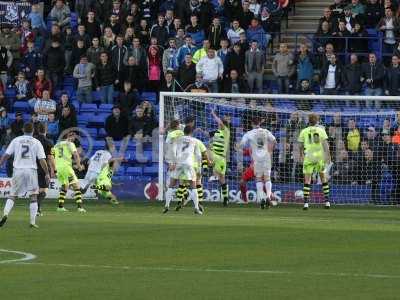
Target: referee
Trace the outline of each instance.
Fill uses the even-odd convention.
[[[52,154],[51,154],[53,146],[52,141],[46,137],[47,131],[47,125],[41,122],[37,122],[39,123],[35,127],[35,138],[39,140],[42,145],[43,146],[49,168],[50,176],[53,179],[55,175],[55,167],[54,158]],[[45,178],[45,172],[38,163],[38,183],[39,187],[38,204],[38,216],[42,216],[41,207],[41,202],[46,196],[47,191],[49,186]]]

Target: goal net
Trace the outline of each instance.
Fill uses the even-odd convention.
[[[252,120],[256,117],[262,120],[262,127],[269,129],[278,140],[272,158],[272,200],[288,203],[303,203],[303,164],[301,160],[299,144],[297,140],[301,130],[308,126],[308,116],[312,113],[317,113],[320,117],[320,124],[327,132],[331,155],[332,163],[325,166],[324,172],[329,179],[330,189],[330,201],[335,204],[377,204],[381,205],[398,204],[400,200],[400,129],[397,124],[400,120],[399,102],[396,97],[335,96],[305,95],[269,95],[161,93],[159,116],[160,128],[168,128],[168,124],[173,120],[178,120],[183,124],[188,117],[194,118],[196,131],[193,135],[209,147],[214,133],[217,129],[217,124],[211,113],[213,111],[221,118],[229,119],[230,125],[230,143],[226,158],[227,162],[226,177],[229,189],[229,201],[239,203],[245,200],[251,202],[256,201],[255,179],[250,177],[251,158],[242,151],[238,151],[237,146],[244,133],[252,129]],[[163,197],[168,184],[168,169],[165,160],[165,133],[160,134],[159,161],[159,173],[160,201]],[[221,201],[220,185],[210,173],[203,175],[202,181],[205,201]],[[324,199],[319,174],[313,174],[310,203],[322,203]]]

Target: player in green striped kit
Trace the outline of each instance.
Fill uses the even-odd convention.
[[[225,176],[227,164],[226,158],[227,156],[230,140],[230,132],[229,123],[227,119],[225,118],[222,120],[216,115],[214,109],[211,113],[218,125],[218,130],[214,134],[211,144],[211,150],[213,165],[213,171],[214,175],[218,178],[220,184],[221,192],[223,200],[223,205],[227,206],[229,201],[228,190],[228,186],[226,182]]]
[[[298,142],[300,143],[300,154],[303,159],[303,163],[304,185],[303,189],[304,201],[304,205],[303,209],[306,210],[309,208],[309,203],[311,188],[311,179],[313,173],[318,173],[321,179],[325,201],[325,208],[330,208],[329,195],[329,184],[328,179],[324,172],[325,166],[329,164],[331,160],[329,149],[328,138],[325,129],[318,125],[319,117],[317,114],[309,114],[309,124],[310,126],[302,130],[298,138]]]

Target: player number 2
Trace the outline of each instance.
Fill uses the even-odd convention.
[[[30,158],[29,153],[29,145],[23,144],[22,147],[22,152],[21,157],[24,159]]]

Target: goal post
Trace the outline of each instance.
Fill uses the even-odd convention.
[[[160,96],[159,111],[159,125],[161,129],[166,129],[170,121],[178,119],[182,124],[187,117],[195,118],[195,137],[201,139],[208,148],[213,134],[217,129],[217,124],[211,115],[213,109],[219,117],[227,117],[230,122],[231,139],[227,157],[227,166],[226,177],[228,184],[230,202],[241,202],[247,198],[249,202],[256,201],[255,182],[253,178],[245,182],[244,174],[251,164],[249,155],[241,155],[242,151],[238,151],[237,146],[245,132],[251,129],[251,122],[256,117],[263,120],[263,127],[268,129],[275,135],[277,142],[272,159],[272,182],[273,198],[278,202],[303,203],[302,187],[303,183],[302,164],[297,139],[300,131],[307,126],[309,113],[317,113],[320,117],[320,125],[324,127],[328,135],[332,160],[332,164],[326,166],[325,171],[329,179],[331,190],[331,201],[335,204],[397,204],[400,200],[400,128],[396,128],[400,117],[400,97],[374,96],[312,95],[245,94],[221,94],[161,92]],[[160,129],[159,146],[159,199],[163,201],[168,179],[167,167],[164,157],[166,132]],[[212,174],[203,174],[204,201],[221,201],[219,183],[212,178]],[[314,174],[310,203],[323,203],[323,196],[318,175]],[[241,192],[247,190],[245,198]]]

